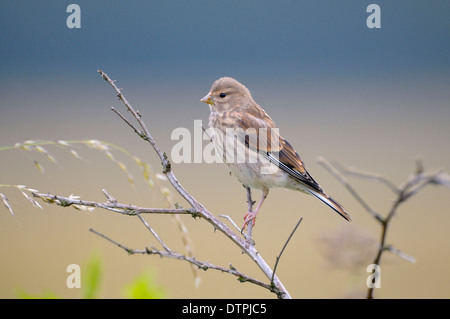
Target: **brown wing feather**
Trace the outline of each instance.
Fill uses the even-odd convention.
[[[322,190],[319,185],[306,170],[304,165],[298,154],[289,143],[282,137],[280,137],[280,144],[282,145],[282,149],[277,154],[280,162],[289,169],[285,169],[281,164],[280,168],[282,169],[292,177],[306,184],[316,190],[321,192]]]
[[[282,147],[280,143],[272,143],[272,139],[279,139],[279,133],[274,122],[267,114],[267,113],[258,106],[250,109],[246,112],[233,112],[232,116],[236,119],[237,127],[242,129],[245,134],[245,141],[247,145],[261,152],[266,152],[279,151]]]
[[[278,130],[272,130],[277,128],[274,122],[264,110],[258,106],[252,108],[247,112],[233,112],[239,126],[246,132],[251,132],[250,128],[255,129],[255,137],[250,133],[245,136],[246,145],[255,149],[259,152],[268,156],[268,159],[281,168],[293,178],[308,185],[313,189],[321,192],[322,190],[318,183],[312,178],[305,168],[303,163],[298,154],[290,144],[290,143],[278,134]],[[278,139],[279,143],[272,143],[273,138]],[[267,129],[267,135],[261,129],[262,128]]]

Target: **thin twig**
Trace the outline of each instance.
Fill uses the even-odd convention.
[[[142,136],[143,133],[140,131],[130,122],[118,111],[113,107],[111,107],[111,110],[115,113],[127,124],[140,136]]]
[[[165,244],[157,233],[152,229],[148,223],[140,214],[141,213],[137,213],[137,216],[145,226],[151,233],[161,245],[167,252],[171,252],[171,249]]]
[[[394,193],[398,193],[399,191],[398,187],[391,180],[384,176],[376,173],[368,172],[359,170],[355,168],[348,167],[344,167],[340,165],[339,166],[340,170],[344,173],[348,175],[351,175],[356,176],[362,178],[370,179],[381,182],[382,183],[389,187]]]
[[[274,266],[273,273],[271,281],[271,285],[273,282],[273,276],[275,276],[276,271],[280,258],[288,244],[293,235],[302,221],[303,219],[303,217],[301,217],[297,223],[293,230],[290,234],[287,240],[283,246],[279,254],[276,258],[276,261]]]
[[[391,245],[388,245],[383,248],[383,249],[390,252],[407,261],[411,263],[415,263],[416,262],[416,258],[412,256],[405,253]]]
[[[134,251],[123,245],[102,234],[91,228],[89,230],[95,234],[103,238],[117,246],[125,250],[127,253],[132,254],[134,253]]]
[[[218,215],[219,217],[226,218],[239,232],[241,229],[239,227],[233,220],[230,216],[221,214],[222,215]]]
[[[102,191],[107,199],[108,199],[108,203],[117,203],[117,200],[109,194],[106,190],[107,189],[102,189]]]
[[[403,201],[407,200],[408,199],[412,196],[418,193],[418,191],[422,189],[424,187],[430,184],[434,184],[438,183],[436,182],[438,177],[443,172],[439,171],[434,173],[428,174],[420,174],[416,176],[416,177],[412,179],[411,183],[407,183],[405,186],[405,191],[403,195]]]
[[[336,178],[341,182],[353,196],[363,207],[363,208],[377,220],[380,222],[384,221],[383,220],[382,216],[373,209],[370,206],[356,191],[347,179],[334,167],[326,160],[322,157],[318,157],[318,163],[322,165],[325,168]]]

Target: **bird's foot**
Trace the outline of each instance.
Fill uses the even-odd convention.
[[[244,224],[241,231],[242,232],[244,231],[246,227],[251,221],[252,224],[250,225],[254,226],[255,225],[257,212],[247,212],[244,216]]]

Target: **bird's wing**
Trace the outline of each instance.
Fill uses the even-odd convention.
[[[342,206],[324,192],[320,186],[307,171],[300,157],[288,141],[279,135],[274,123],[264,111],[261,109],[258,117],[248,113],[237,115],[238,121],[238,125],[245,131],[253,131],[247,129],[253,128],[257,138],[256,139],[249,134],[243,136],[246,146],[256,151],[261,154],[272,163],[276,165],[294,179],[305,185],[308,192],[318,198],[334,210],[345,219],[349,221],[351,220],[349,215]],[[267,128],[270,133],[265,134],[264,131],[259,130],[259,128]],[[270,143],[275,140],[279,143]]]
[[[280,136],[280,144],[283,146],[279,152],[268,152],[267,156],[270,161],[275,164],[281,169],[287,173],[296,180],[301,182],[309,186],[313,189],[317,191],[322,192],[320,185],[315,181],[305,168],[305,167],[299,155],[289,143],[289,142]]]
[[[260,108],[258,113],[240,112],[236,116],[239,127],[246,133],[242,137],[245,141],[246,146],[255,150],[299,182],[302,182],[316,191],[323,192],[318,183],[313,179],[307,171],[300,157],[288,141],[281,136],[272,119]]]

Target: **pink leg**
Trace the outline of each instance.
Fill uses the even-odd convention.
[[[256,217],[264,201],[267,197],[269,192],[268,188],[267,190],[263,190],[263,193],[261,198],[254,212],[247,212],[244,216],[244,224],[242,230],[245,230],[246,225],[251,221],[252,221],[252,226],[254,226],[255,225]]]

